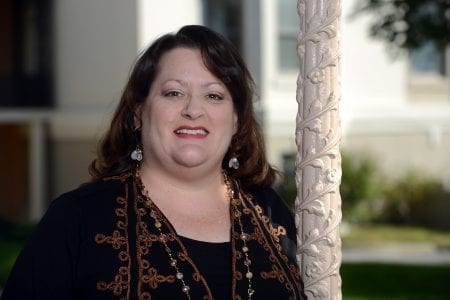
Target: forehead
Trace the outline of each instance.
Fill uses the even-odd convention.
[[[198,66],[198,67],[207,69],[204,63],[201,55],[200,50],[196,49],[186,48],[182,48],[178,47],[170,50],[163,54],[160,59],[159,64],[159,72],[161,73],[165,71],[169,71],[173,70],[184,69],[194,66]]]
[[[189,79],[193,80],[198,79],[204,79],[209,78],[209,80],[214,80],[218,82],[222,82],[215,75],[211,73],[205,64],[199,49],[191,48],[178,47],[164,53],[160,59],[158,66],[157,78],[163,78],[177,76],[173,79]]]

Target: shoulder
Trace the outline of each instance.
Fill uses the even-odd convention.
[[[124,181],[119,179],[108,179],[94,182],[86,183],[77,188],[63,194],[62,194],[52,201],[51,206],[75,206],[82,207],[88,205],[92,205],[96,203],[100,204],[104,204],[112,199],[125,193]]]
[[[109,218],[113,214],[117,204],[116,198],[126,196],[125,182],[118,179],[104,180],[85,184],[75,189],[60,195],[52,201],[48,207],[46,212],[40,221],[40,226],[59,226],[56,224],[63,224],[67,223],[74,224],[84,224],[89,220]]]
[[[266,214],[270,215],[275,218],[280,217],[285,218],[283,217],[288,217],[293,216],[293,211],[288,207],[286,203],[274,189],[270,188],[259,188],[248,191],[252,196],[254,203],[258,205],[263,208],[263,210]]]
[[[296,236],[297,232],[295,224],[294,212],[288,207],[284,200],[280,197],[276,191],[271,188],[259,188],[249,191],[252,199],[251,200],[256,209],[261,211],[263,215],[264,220],[266,216],[269,223],[271,234],[277,235],[276,240],[278,240],[284,250],[284,253],[289,257],[292,262],[295,262],[296,249],[297,241]]]
[[[248,191],[252,197],[253,204],[261,207],[262,211],[269,219],[272,224],[276,226],[281,226],[285,227],[289,235],[295,234],[295,224],[293,211],[288,207],[286,203],[273,188],[258,188]]]
[[[75,240],[74,237],[81,238],[103,226],[107,226],[103,223],[110,223],[116,217],[115,212],[119,205],[116,201],[118,197],[126,197],[125,181],[113,179],[114,180],[106,180],[85,184],[71,191],[64,193],[52,201],[35,228],[34,233],[31,238],[32,243],[39,243],[44,240],[57,240],[66,239]]]
[[[277,205],[280,201],[284,203],[284,201],[279,195],[273,188],[269,188],[263,187],[265,188],[255,188],[250,190],[249,193],[253,195],[257,201],[259,201],[266,204],[273,204]]]
[[[111,221],[115,217],[114,213],[117,205],[105,203],[114,203],[116,198],[124,194],[123,182],[119,180],[106,180],[87,184],[64,194],[53,200],[44,215],[36,226],[17,259],[5,290],[8,298],[21,299],[27,299],[37,295],[39,299],[67,299],[72,298],[68,293],[72,292],[75,270],[84,265],[84,260],[88,259],[86,253],[94,243],[94,234],[100,230],[110,230]],[[45,286],[51,286],[51,289],[46,289]]]

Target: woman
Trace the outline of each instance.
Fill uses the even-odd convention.
[[[303,299],[300,275],[295,259],[296,235],[292,214],[270,187],[276,175],[266,160],[262,135],[255,118],[252,105],[253,81],[244,63],[235,48],[220,35],[203,26],[186,26],[174,35],[168,34],[155,41],[136,63],[109,129],[99,148],[98,158],[91,165],[92,182],[62,196],[54,201],[18,259],[3,294],[4,299],[293,299]]]

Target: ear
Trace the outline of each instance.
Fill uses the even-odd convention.
[[[234,112],[233,115],[233,135],[235,135],[237,133],[238,129],[239,125],[238,127],[238,117],[236,112]]]
[[[134,128],[136,129],[140,129],[142,125],[141,112],[142,114],[142,104],[138,104],[140,105],[137,105],[133,113],[133,120]]]

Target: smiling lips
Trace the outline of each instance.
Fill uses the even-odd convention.
[[[190,138],[188,137],[197,138],[203,138],[207,136],[209,132],[205,129],[201,127],[197,127],[193,128],[189,127],[181,127],[183,128],[179,128],[174,131],[177,136],[184,138]]]

